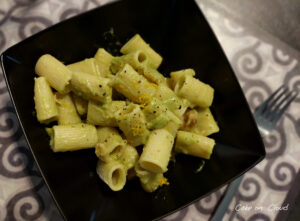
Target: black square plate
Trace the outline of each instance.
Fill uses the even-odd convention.
[[[237,177],[258,163],[265,155],[264,146],[248,106],[238,82],[215,36],[195,2],[191,0],[124,0],[98,8],[60,23],[33,36],[8,49],[1,56],[2,64],[9,91],[28,143],[45,180],[64,217],[70,220],[149,220],[159,218],[189,204],[213,191]],[[119,48],[117,42],[124,43],[137,32],[152,46],[164,59],[160,72],[168,75],[170,71],[186,68],[192,68],[196,70],[198,78],[215,88],[215,97],[212,110],[221,130],[218,134],[213,136],[217,143],[212,157],[201,172],[195,173],[200,164],[201,159],[183,155],[177,156],[175,164],[171,162],[166,176],[171,184],[153,193],[147,193],[142,190],[138,180],[129,181],[123,190],[118,192],[112,192],[98,177],[95,171],[96,165],[96,158],[93,150],[86,150],[69,153],[53,153],[49,146],[49,140],[43,125],[39,124],[32,113],[34,109],[33,90],[34,67],[37,60],[42,54],[49,53],[66,63],[74,62],[94,55],[98,47],[108,48],[113,52]],[[111,35],[110,29],[113,28],[115,35]]]

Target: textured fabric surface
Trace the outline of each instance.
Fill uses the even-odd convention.
[[[300,166],[300,96],[291,106],[280,121],[277,129],[264,139],[267,153],[267,158],[246,174],[237,193],[223,220],[275,220],[277,215],[282,212],[288,212],[283,210],[279,211],[278,207],[292,209],[287,205],[283,204]],[[199,1],[200,5],[218,37],[243,89],[252,111],[276,89],[283,83],[292,88],[300,88],[300,68],[297,56],[289,53],[290,49],[283,50],[274,43],[263,40],[260,35],[256,35],[246,27],[232,21],[230,16],[212,5]],[[31,153],[25,141],[16,116],[13,109],[1,71],[0,76],[0,220],[45,220],[58,221],[62,219],[36,166]],[[51,25],[95,7],[100,6],[110,1],[94,0],[84,0],[80,1],[72,0],[5,0],[0,2],[0,52],[29,36]],[[208,220],[215,208],[226,187],[193,204],[182,210],[163,219],[170,221],[180,220],[189,221]]]

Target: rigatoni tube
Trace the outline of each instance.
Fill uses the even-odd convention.
[[[161,173],[155,173],[148,171],[141,167],[139,163],[136,163],[135,168],[136,175],[138,176],[143,189],[147,192],[152,192],[156,190],[159,186],[163,178],[163,174]]]
[[[105,77],[109,77],[111,75],[110,68],[111,62],[114,57],[104,49],[103,48],[99,48],[96,53],[94,57],[97,64],[97,66],[101,76]]]
[[[213,99],[214,94],[214,90],[210,85],[206,84],[195,78],[191,76],[187,75],[184,76],[179,79],[174,88],[175,93],[180,97],[186,99],[193,105],[191,106],[207,107],[211,106]]]
[[[145,42],[139,34],[137,34],[131,38],[121,49],[121,53],[126,54],[140,49],[146,51],[150,58],[150,60],[149,62],[152,67],[156,69],[158,68],[162,61],[162,57],[150,47],[150,45]]]
[[[109,79],[98,76],[93,75],[81,72],[73,72],[71,82],[72,86],[72,90],[76,95],[80,96],[85,99],[89,100],[89,99],[100,102],[104,103],[109,102],[112,100],[112,88],[108,85],[109,81]]]
[[[187,127],[183,129],[186,131],[188,131],[205,136],[208,136],[219,131],[219,129],[218,125],[213,116],[209,108],[201,108],[197,109],[197,120],[196,124],[192,127]]]
[[[93,148],[97,144],[98,140],[97,132],[95,126],[87,124],[79,123],[81,124],[61,125],[53,126],[52,131],[50,134],[51,138],[50,143],[51,147],[54,152],[58,152],[73,151],[82,149]]]
[[[111,64],[110,68],[113,74],[117,73],[120,69],[122,69],[126,63],[130,64],[134,69],[138,71],[144,66],[148,66],[148,63],[149,59],[147,55],[144,51],[140,50],[137,50],[122,56],[113,58]]]
[[[159,72],[155,69],[150,66],[146,65],[148,66],[144,65],[146,66],[142,66],[139,72],[140,72],[140,74],[144,75],[149,81],[159,85],[162,84],[166,84],[166,80],[164,76]]]
[[[151,82],[158,84],[166,82],[164,76],[155,69],[149,65],[150,59],[148,55],[145,51],[141,50],[136,50],[120,57],[115,57],[112,61],[111,66],[110,68],[113,73],[117,73],[119,70],[123,68],[126,63],[130,64],[138,73],[142,75],[146,78]]]
[[[94,58],[90,58],[77,62],[67,65],[67,68],[73,72],[82,72],[92,74],[98,76],[100,76],[100,71],[99,73],[98,65],[95,60]]]
[[[115,113],[120,110],[126,105],[126,101],[112,101],[108,103],[102,104],[96,103],[98,102],[89,101],[88,105],[87,118],[87,123],[88,123],[101,126],[106,126],[115,127],[118,125],[114,116],[114,112]]]
[[[126,169],[128,170],[134,167],[138,160],[139,156],[138,152],[137,152],[136,148],[128,144],[127,143],[124,147],[124,150],[123,150],[121,155],[119,159],[120,162],[125,165]]]
[[[196,73],[195,72],[193,69],[182,69],[184,70],[175,71],[170,73],[171,78],[170,81],[171,88],[174,89],[174,88],[176,84],[176,83],[180,81],[182,77],[189,76],[194,77]]]
[[[124,186],[126,182],[126,170],[125,166],[121,163],[117,161],[113,161],[106,163],[100,160],[99,160],[97,164],[97,168],[96,169],[97,173],[102,180],[114,191],[117,191],[121,190]]]
[[[73,93],[72,92],[72,97],[77,111],[79,115],[83,115],[87,113],[88,105],[88,101],[77,95]]]
[[[48,54],[45,54],[39,58],[36,64],[35,69],[36,74],[40,76],[44,76],[46,78],[50,85],[52,87],[60,93],[63,94],[68,93],[70,90],[70,86],[69,88],[71,77],[71,71],[61,62],[54,57]]]
[[[177,132],[182,125],[182,124],[183,123],[179,124],[173,121],[170,121],[163,129],[167,130],[175,139]]]
[[[177,152],[195,156],[207,159],[210,159],[215,143],[213,139],[200,135],[194,133],[183,131],[178,131],[177,134],[175,146],[175,151]]]
[[[157,89],[157,91],[155,95],[155,97],[162,101],[162,105],[163,104],[178,117],[180,117],[180,119],[188,107],[189,106],[189,102],[185,99],[180,98],[175,94],[173,90],[170,89],[167,85],[161,84],[160,84]]]
[[[122,154],[124,149],[125,142],[120,135],[116,129],[112,127],[99,127],[101,128],[97,128],[98,143],[97,141],[95,152],[98,158],[105,162],[108,162],[114,160],[118,160]]]
[[[146,126],[146,122],[145,117],[139,106],[139,105],[132,103],[124,107],[119,111],[114,114],[115,118],[120,129],[121,129],[129,143],[134,146],[134,147],[145,143],[148,137],[149,133],[149,131]]]
[[[156,92],[157,85],[154,84],[147,81],[147,79],[141,75],[136,72],[129,64],[125,64],[123,68],[117,73],[113,79],[112,84],[113,88],[115,88],[118,92],[122,94],[132,101],[133,101],[140,104],[149,102]]]
[[[167,171],[167,167],[169,162],[172,148],[174,142],[174,138],[167,130],[163,129],[158,129],[152,131],[143,149],[143,151],[139,160],[140,165],[145,169],[152,172],[157,173],[162,173]]]
[[[147,127],[150,129],[159,129],[167,125],[170,121],[174,121],[176,124],[181,125],[182,123],[181,119],[176,116],[173,112],[169,111],[167,107],[164,105],[162,105],[162,102],[156,98],[153,98],[150,103],[149,103],[143,108],[143,112],[145,115],[147,122]]]
[[[53,121],[56,120],[57,116],[58,116],[58,112],[56,104],[54,95],[45,77],[34,78],[35,83],[34,86],[34,95],[35,107],[38,121],[42,123],[48,123]]]
[[[74,104],[70,94],[66,94],[64,95],[57,93],[55,94],[58,110],[58,124],[61,125],[68,124],[72,124],[81,123],[81,120],[77,112]]]

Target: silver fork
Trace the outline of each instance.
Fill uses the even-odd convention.
[[[277,89],[268,99],[257,108],[254,114],[254,117],[260,132],[263,137],[268,135],[273,129],[275,129],[277,123],[284,113],[288,107],[297,96],[299,92],[294,90],[290,91],[289,91],[287,87],[283,85]]]
[[[262,137],[267,136],[270,132],[276,128],[277,123],[289,106],[296,98],[299,92],[294,90],[289,90],[286,86],[282,85],[264,102],[255,110],[254,117],[255,120]],[[236,179],[231,183],[229,185],[223,198],[219,204],[215,212],[210,221],[221,221],[234,196],[235,195],[244,176],[242,175]]]

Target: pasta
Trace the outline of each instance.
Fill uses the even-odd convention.
[[[40,78],[35,78],[34,91],[34,95],[35,107],[38,121],[42,123],[48,123],[53,121],[57,119],[58,113],[57,107],[56,105],[54,96],[48,83],[45,77],[38,77]]]
[[[145,51],[149,55],[150,59],[150,61],[149,62],[152,67],[156,69],[158,68],[162,61],[162,57],[150,47],[150,45],[145,42],[141,37],[139,34],[137,34],[129,40],[121,49],[121,53],[126,54],[141,49]]]
[[[88,105],[88,101],[75,94],[72,93],[72,97],[77,111],[79,115],[85,115],[87,112]]]
[[[171,77],[175,84],[174,89],[175,93],[180,97],[187,99],[192,105],[192,107],[196,106],[203,107],[209,107],[212,103],[213,99],[214,89],[207,84],[205,84],[192,76],[190,74],[186,74],[178,77]],[[194,94],[198,94],[195,97]]]
[[[111,100],[112,94],[112,90],[110,86],[109,88],[108,82],[109,84],[109,79],[82,72],[72,72],[72,77],[71,81],[72,85],[72,90],[76,95],[80,96],[85,99],[90,100],[88,99],[104,103],[112,101]]]
[[[113,58],[114,57],[105,50],[106,49],[100,48],[99,48],[96,53],[94,57],[96,62],[99,65],[97,65],[99,72],[102,77],[109,77],[111,75],[110,68],[111,62]]]
[[[182,116],[185,112],[189,106],[189,102],[185,99],[181,99],[174,93],[175,92],[165,85],[161,84],[157,89],[157,91],[155,97],[159,99],[167,108],[179,117],[183,117]]]
[[[178,131],[182,124],[177,124],[176,122],[172,121],[171,121],[164,127],[162,128],[166,130],[175,138],[176,136],[177,131]]]
[[[116,73],[121,69],[123,68],[126,63],[130,64],[137,72],[144,76],[148,80],[153,83],[160,84],[165,82],[165,80],[164,76],[155,69],[150,66],[150,59],[148,55],[145,51],[141,50],[136,50],[120,57],[116,57],[112,60],[111,67],[110,66],[112,73]]]
[[[141,104],[141,103],[145,103],[151,100],[154,95],[155,95],[157,86],[155,84],[148,82],[146,78],[136,72],[129,64],[125,64],[123,68],[117,73],[113,79],[112,84],[113,88],[115,89],[126,97],[134,102]]]
[[[135,168],[136,174],[139,178],[143,189],[148,192],[152,192],[158,188],[163,178],[163,173],[155,173],[148,171],[141,167],[139,163],[136,163]]]
[[[58,118],[57,120],[59,125],[61,125],[81,123],[81,120],[76,110],[75,106],[73,102],[70,94],[60,95],[62,94],[56,93],[55,96],[58,109]]]
[[[98,76],[100,76],[100,74],[99,70],[98,65],[95,60],[94,58],[88,58],[90,59],[85,59],[82,61],[77,62],[72,64],[67,65],[67,68],[73,72],[82,72],[92,74]]]
[[[87,114],[87,118],[86,121],[91,124],[102,126],[104,126],[117,127],[118,125],[115,117],[114,114],[115,113],[122,109],[126,104],[126,102],[124,101],[113,101],[109,103],[101,104],[91,101],[89,101],[88,106]]]
[[[129,143],[134,146],[138,146],[144,144],[145,144],[146,141],[150,132],[149,131],[146,126],[146,120],[139,106],[135,104],[131,103],[114,114],[117,121],[118,127],[121,129]]]
[[[124,165],[127,170],[127,171],[133,168],[136,164],[138,160],[139,156],[139,155],[136,149],[133,146],[126,144],[124,145],[124,149],[119,159],[120,162]]]
[[[117,191],[122,189],[124,186],[126,182],[126,171],[125,166],[121,163],[117,161],[112,161],[108,163],[105,163],[100,160],[99,160],[97,164],[97,169],[96,169],[99,176],[113,191]]]
[[[125,143],[124,141],[116,129],[112,127],[103,127],[97,129],[98,141],[98,142],[95,147],[95,152],[98,158],[105,162],[108,162],[113,161],[119,159],[123,152],[125,147]]]
[[[123,189],[127,181],[135,178],[139,179],[142,188],[147,192],[152,192],[164,185],[169,185],[167,172],[170,158],[178,154],[185,154],[210,160],[216,141],[208,136],[219,131],[219,127],[211,111],[214,94],[213,88],[197,79],[195,69],[185,69],[171,72],[169,78],[165,77],[158,69],[162,61],[162,57],[145,42],[140,35],[136,33],[120,50],[121,56],[111,54],[103,48],[99,48],[94,56],[71,64],[65,65],[54,57],[48,54],[41,56],[37,61],[35,71],[39,77],[34,79],[34,98],[37,120],[44,124],[53,123],[46,130],[50,137],[50,145],[53,152],[63,152],[87,149],[92,149],[98,160],[96,170],[99,177],[112,191],[119,191]]]
[[[174,142],[174,138],[167,130],[163,129],[159,129],[152,131],[140,157],[139,162],[141,166],[142,167],[147,170],[151,172],[158,173],[162,173],[167,171],[167,167],[171,154],[172,147]]]
[[[81,149],[93,148],[96,146],[98,139],[96,128],[92,125],[80,123],[79,124],[61,125],[53,126],[52,130],[48,130],[50,134],[49,134],[51,138],[50,143],[51,147],[54,152],[58,152],[73,151]]]
[[[207,159],[210,159],[210,156],[212,152],[215,142],[213,139],[197,134],[189,132],[183,131],[178,131],[177,133],[176,140],[175,151]]]
[[[150,129],[157,129],[162,128],[167,125],[170,121],[172,121],[176,124],[181,125],[182,123],[180,118],[179,118],[164,105],[163,105],[161,101],[155,98],[153,98],[150,103],[149,103],[143,108],[143,112],[146,118],[147,123],[147,127]]]
[[[45,77],[50,85],[52,87],[58,91],[59,93],[64,94],[68,93],[70,90],[71,71],[62,63],[58,60],[52,56],[48,54],[41,56],[38,60],[35,67],[35,71],[37,75]]]
[[[211,135],[211,134],[219,132],[219,128],[209,108],[199,108],[196,110],[197,116],[196,123],[193,125],[185,125],[184,129],[185,131],[189,131],[200,135],[207,136]]]
[[[180,78],[187,76],[194,77],[196,73],[195,72],[193,69],[186,69],[182,70],[173,72],[170,73],[171,79],[170,83],[172,88],[174,89],[175,86],[177,82],[178,82],[182,79]]]

